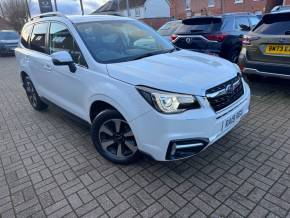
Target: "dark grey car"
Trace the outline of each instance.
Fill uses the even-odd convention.
[[[19,35],[17,32],[10,30],[4,30],[0,31],[0,56],[7,55],[11,54],[14,55],[14,49],[18,46],[19,40]]]
[[[264,16],[259,24],[245,37],[244,41],[244,45],[242,51],[240,55],[239,64],[245,74],[253,74],[267,76],[273,76],[277,77],[290,78],[290,12],[282,12],[278,13],[274,13],[268,14]]]
[[[256,15],[249,13],[233,13],[231,14],[225,14],[221,16],[206,16],[194,17],[184,20],[183,21],[181,26],[176,30],[175,34],[172,38],[173,44],[177,47],[210,54],[219,56],[236,63],[238,59],[242,46],[242,37],[260,21]]]

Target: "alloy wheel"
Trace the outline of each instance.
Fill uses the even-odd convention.
[[[30,80],[26,79],[25,86],[26,92],[29,100],[33,107],[37,107],[37,94],[35,88],[34,89],[33,85]]]
[[[133,156],[138,150],[136,142],[132,131],[128,124],[125,120],[119,119],[112,119],[108,120],[102,124],[99,130],[99,140],[102,147],[104,151],[105,152],[112,157],[120,160],[129,158]]]

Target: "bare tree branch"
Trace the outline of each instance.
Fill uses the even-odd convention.
[[[24,24],[27,20],[29,15],[27,6],[26,1],[27,0],[1,0],[1,5],[3,10],[4,16],[4,17],[16,31],[20,32]],[[30,0],[29,0],[29,4],[30,2]]]

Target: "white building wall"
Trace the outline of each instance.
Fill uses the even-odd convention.
[[[168,0],[147,0],[145,3],[145,16],[143,17],[148,18],[165,17],[170,17],[170,7],[167,1]]]

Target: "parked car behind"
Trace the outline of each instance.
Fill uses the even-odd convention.
[[[205,53],[219,56],[224,58],[232,62],[236,63],[238,59],[242,46],[242,42],[241,38],[252,28],[256,25],[259,21],[258,17],[253,14],[245,13],[237,13],[235,14],[226,14],[222,16],[209,16],[195,17],[188,19],[182,21],[182,25],[177,29],[175,34],[172,37],[172,41],[176,47],[182,48]]]
[[[278,13],[284,11],[288,11],[289,13],[290,9],[290,5],[278,5],[280,6],[275,6],[271,11],[271,13]]]
[[[14,50],[17,46],[19,42],[19,35],[17,32],[10,30],[3,30],[1,31],[0,32],[0,56],[12,54],[14,55]]]
[[[166,23],[158,30],[159,34],[169,40],[171,40],[171,37],[179,27],[182,23],[182,21],[180,20],[174,20],[176,21],[171,21]]]
[[[283,12],[278,13],[274,13],[268,14],[264,16],[259,24],[245,37],[244,42],[244,46],[241,53],[239,63],[244,73],[249,75],[254,74],[266,76],[273,76],[286,78],[290,78],[290,12]]]

